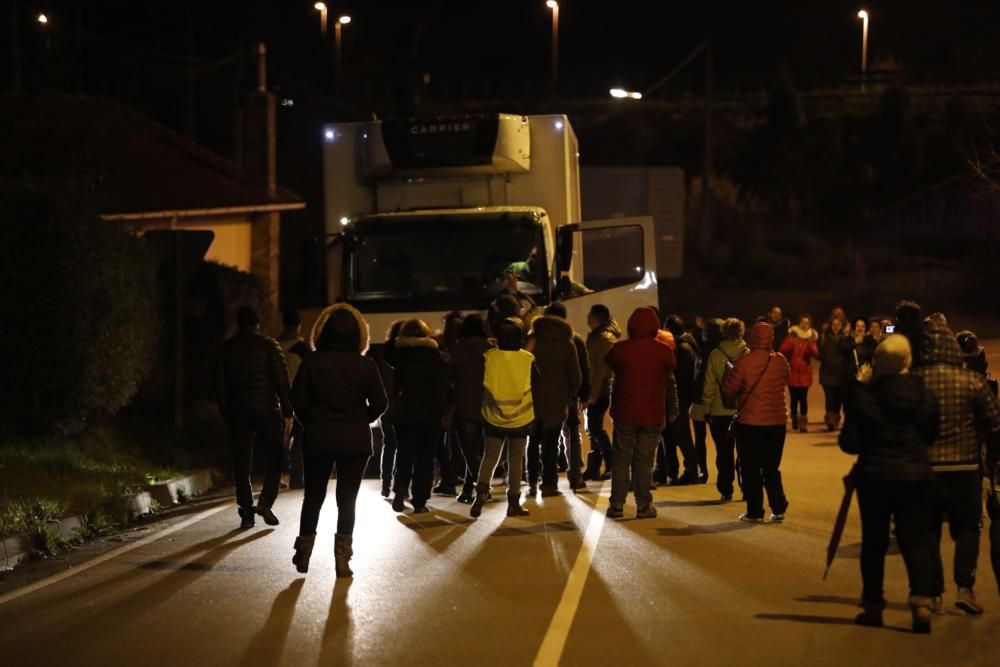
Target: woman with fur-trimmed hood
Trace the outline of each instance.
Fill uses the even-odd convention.
[[[813,382],[812,360],[821,358],[817,343],[818,335],[811,325],[811,317],[803,314],[796,326],[790,328],[778,351],[788,360],[790,368],[788,382],[791,404],[792,429],[804,432],[808,432],[808,392]]]
[[[325,500],[328,482],[335,466],[337,471],[336,494],[338,516],[335,546],[336,573],[339,578],[353,576],[348,564],[352,555],[352,537],[355,521],[355,506],[363,475],[372,452],[371,424],[386,411],[387,399],[376,363],[363,355],[369,347],[369,327],[361,314],[349,304],[336,304],[323,311],[313,328],[312,341],[316,351],[305,357],[295,378],[291,391],[292,404],[304,425],[303,455],[305,484],[299,536],[295,542],[296,553],[293,561],[299,572],[307,572],[316,534],[320,511]]]

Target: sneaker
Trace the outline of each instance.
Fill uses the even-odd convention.
[[[643,519],[656,518],[658,514],[657,510],[652,504],[638,507],[636,517],[638,519]]]
[[[392,509],[396,512],[403,512],[405,509],[405,504],[404,500],[402,496],[397,495],[394,499],[392,503]]]
[[[785,516],[783,513],[772,513],[770,516],[770,523],[783,523]]]
[[[617,508],[610,505],[606,513],[607,518],[615,519],[622,518],[624,516],[622,508]]]
[[[970,588],[959,587],[957,595],[956,607],[970,615],[980,615],[984,613],[984,607],[979,603],[974,591]]]
[[[931,610],[933,614],[937,615],[942,616],[946,614],[943,598],[942,596],[936,596],[932,598],[932,603]]]
[[[474,503],[474,495],[472,490],[465,490],[457,497],[457,502],[470,505]]]
[[[270,507],[258,507],[255,510],[257,514],[261,516],[266,524],[270,526],[277,526],[280,522]]]
[[[418,514],[429,513],[430,509],[425,505],[413,506],[413,514]]]
[[[744,513],[739,516],[739,520],[743,522],[756,524],[760,524],[764,523],[764,517],[754,517],[746,513]]]

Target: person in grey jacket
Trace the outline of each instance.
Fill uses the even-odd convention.
[[[338,577],[352,577],[349,562],[353,554],[352,544],[356,501],[365,469],[372,452],[371,424],[385,412],[388,402],[376,363],[363,355],[369,346],[369,328],[361,314],[349,304],[337,304],[326,309],[317,321],[312,334],[317,351],[303,360],[292,388],[292,401],[304,424],[305,487],[300,523],[300,532],[295,544],[296,553],[293,561],[299,572],[307,572],[321,509],[325,499],[329,479],[335,466],[337,471],[336,494],[338,517],[335,538],[335,569]]]

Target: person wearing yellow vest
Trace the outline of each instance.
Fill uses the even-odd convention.
[[[496,333],[498,348],[488,350],[485,355],[484,389],[482,403],[482,415],[485,426],[485,451],[479,473],[476,498],[470,510],[470,517],[479,517],[490,494],[491,481],[505,441],[507,445],[508,491],[507,517],[527,516],[528,512],[520,505],[520,490],[523,458],[528,436],[532,429],[535,419],[533,394],[537,387],[537,371],[532,354],[523,349],[524,339],[523,326],[515,319],[509,318],[498,322]]]

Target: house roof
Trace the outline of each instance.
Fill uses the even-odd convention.
[[[292,191],[279,187],[273,197],[266,190],[248,181],[237,164],[201,146],[139,113],[104,98],[56,95],[0,98],[0,125],[14,129],[0,143],[0,153],[14,158],[8,164],[22,173],[59,174],[81,176],[92,184],[97,208],[105,219],[130,219],[296,209],[305,207],[303,200]]]

